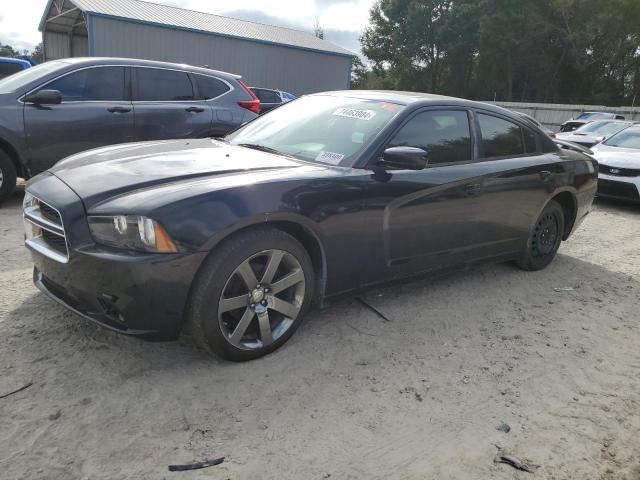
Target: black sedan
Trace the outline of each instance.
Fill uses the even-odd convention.
[[[28,182],[24,203],[26,246],[33,252],[35,284],[46,294],[81,315],[114,330],[132,335],[175,336],[188,323],[198,344],[230,360],[248,360],[274,351],[291,337],[311,304],[323,305],[340,296],[394,279],[445,271],[483,262],[514,261],[525,270],[540,270],[552,261],[562,240],[566,240],[589,211],[596,190],[597,164],[587,154],[558,148],[544,133],[519,115],[491,105],[427,94],[352,91],[311,95],[295,100],[253,121],[222,140],[206,139],[146,142],[102,148],[75,155]]]

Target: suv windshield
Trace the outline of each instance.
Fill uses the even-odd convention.
[[[226,137],[231,144],[240,145],[287,154],[303,160],[335,165],[346,164],[355,158],[404,106],[388,102],[322,95],[315,95],[298,99],[287,103],[275,110],[258,118]]]
[[[67,64],[67,63],[60,61],[49,61],[31,68],[26,69],[0,80],[0,93],[9,93],[21,88],[29,83],[58,69]]]
[[[597,134],[603,136],[608,136],[618,132],[631,125],[630,122],[625,123],[606,121],[596,121],[579,128],[574,132],[577,134],[582,133],[586,133]]]
[[[613,136],[604,142],[604,144],[610,146],[623,148],[640,149],[640,126],[633,126]]]

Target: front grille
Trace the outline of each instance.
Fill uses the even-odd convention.
[[[51,232],[43,229],[42,233],[42,237],[46,244],[63,255],[67,255],[67,249],[65,237]]]
[[[626,177],[636,177],[640,176],[640,169],[619,168],[601,164],[599,166],[599,172],[604,174],[611,175]]]
[[[39,204],[39,208],[41,215],[54,223],[61,226],[62,222],[59,214],[56,210],[40,200]]]
[[[597,192],[599,195],[631,200],[637,201],[640,200],[640,195],[636,186],[632,184],[628,183],[599,179],[598,184]]]
[[[25,243],[34,250],[52,259],[65,264],[69,258],[67,241],[61,215],[58,210],[38,198],[32,196],[27,192],[29,199],[25,198],[25,204],[23,214],[25,224],[26,238]]]

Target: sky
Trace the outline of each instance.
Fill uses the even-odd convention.
[[[227,0],[163,0],[155,3],[164,3],[189,9],[218,14],[241,19],[311,31],[317,18],[324,30],[326,39],[355,53],[359,53],[360,49],[358,38],[368,22],[369,11],[375,0],[244,0],[238,3]],[[0,43],[10,45],[18,49],[31,49],[41,41],[41,35],[37,28],[45,7],[48,0],[22,0],[18,1],[0,0]]]

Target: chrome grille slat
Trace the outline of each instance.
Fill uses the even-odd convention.
[[[67,263],[69,259],[69,253],[67,240],[61,215],[59,211],[37,197],[33,197],[33,204],[26,207],[23,211],[23,218],[27,232],[26,245],[32,248],[36,251],[54,260],[63,263]]]

